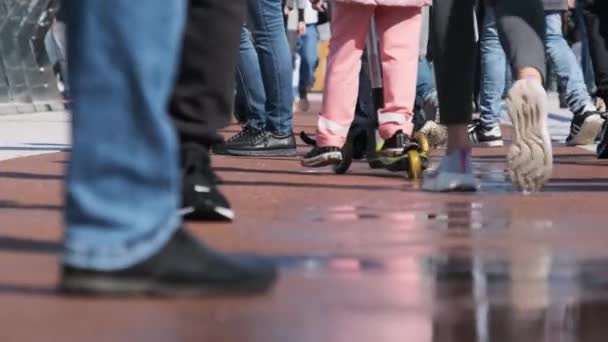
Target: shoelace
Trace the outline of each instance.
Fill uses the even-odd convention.
[[[481,120],[479,119],[473,119],[468,127],[469,132],[473,132],[475,129],[481,125]]]
[[[247,142],[252,142],[261,136],[265,134],[264,131],[255,128],[249,127],[245,127],[242,131],[238,133],[234,136],[228,139],[227,142],[233,142],[241,140],[246,139]]]

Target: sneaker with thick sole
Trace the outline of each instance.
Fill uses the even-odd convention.
[[[296,156],[296,143],[294,134],[290,133],[283,135],[279,135],[252,127],[246,126],[243,130],[227,140],[225,144],[218,146],[214,149],[214,153],[222,155],[243,156]]]
[[[385,140],[379,153],[380,156],[389,158],[398,157],[404,155],[407,149],[412,143],[410,137],[406,134],[403,131],[399,130],[392,136],[389,139]]]
[[[570,128],[570,133],[566,140],[566,146],[575,146],[592,144],[600,133],[602,129],[602,126],[605,121],[603,114],[598,111],[586,111],[579,114],[575,114],[573,117]]]
[[[469,127],[469,139],[473,146],[494,147],[499,147],[504,146],[504,143],[500,126],[497,125],[493,127],[484,127],[479,120],[475,120]]]
[[[426,173],[423,179],[422,188],[424,191],[435,192],[476,192],[479,188],[479,183],[472,171],[471,152],[462,150],[452,152],[444,157],[436,169]]]
[[[243,255],[228,255],[219,253],[205,246],[194,238],[185,229],[179,228],[164,247],[148,259],[126,269],[113,271],[103,271],[79,268],[63,264],[59,288],[60,292],[69,295],[100,296],[163,296],[168,297],[191,296],[244,295],[258,294],[268,291],[276,281],[277,275],[276,265],[267,258]]]
[[[516,188],[526,193],[540,191],[544,185],[551,177],[553,166],[553,158],[551,141],[547,125],[548,108],[546,92],[541,83],[534,79],[523,79],[515,82],[509,92],[507,99],[507,109],[513,124],[513,143],[510,148],[507,159],[511,179]]]
[[[447,128],[444,126],[439,124],[434,121],[427,121],[418,132],[425,135],[428,140],[430,145],[435,147],[445,145],[447,141]]]
[[[312,150],[307,153],[301,160],[302,166],[307,167],[322,167],[331,165],[335,165],[341,162],[343,159],[342,153],[340,148],[331,146],[321,147],[315,146]]]
[[[184,144],[181,148],[182,172],[182,203],[180,212],[186,220],[205,221],[231,221],[235,219],[235,214],[225,196],[221,193],[217,187],[219,177],[212,171],[209,154],[207,149],[197,144]]]

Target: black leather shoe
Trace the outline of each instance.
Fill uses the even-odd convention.
[[[264,292],[270,289],[277,279],[277,272],[274,263],[261,257],[237,255],[225,255],[212,250],[200,243],[183,229],[179,229],[163,249],[146,261],[124,270],[107,272],[75,268],[67,265],[63,266],[59,289],[63,293],[73,295],[120,296],[192,296],[231,295],[250,295]]]
[[[253,127],[245,127],[243,130],[227,140],[225,144],[217,147],[213,150],[217,154],[239,156],[296,156],[296,142],[293,133],[283,135],[279,135],[261,130]]]
[[[187,144],[181,147],[182,173],[182,203],[181,212],[186,220],[205,221],[233,221],[235,214],[226,198],[219,190],[216,185],[220,178],[214,173],[211,167],[209,153],[207,149],[197,144]]]

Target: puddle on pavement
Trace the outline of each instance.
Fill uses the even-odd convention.
[[[274,262],[282,269],[286,271],[313,275],[351,273],[381,273],[399,275],[405,275],[415,273],[419,277],[447,283],[472,279],[476,276],[483,276],[487,282],[497,284],[519,281],[530,282],[550,282],[556,285],[562,285],[568,283],[579,283],[586,287],[593,287],[608,286],[608,259],[580,260],[574,255],[561,255],[553,256],[544,250],[540,249],[532,252],[526,251],[520,255],[516,253],[507,256],[483,255],[461,256],[448,256],[447,254],[435,253],[429,256],[415,256],[372,257],[317,255],[285,255],[267,256],[270,260]]]
[[[516,253],[500,256],[486,256],[478,255],[453,257],[439,253],[428,257],[363,258],[342,256],[282,256],[275,259],[285,273],[296,272],[331,283],[329,279],[323,280],[323,274],[338,275],[350,275],[357,274],[361,276],[347,281],[372,282],[380,281],[391,286],[399,286],[405,295],[423,302],[430,308],[430,315],[419,314],[421,320],[427,319],[430,324],[421,326],[431,327],[431,342],[474,341],[484,342],[503,341],[541,341],[545,342],[604,341],[606,334],[592,335],[599,331],[608,332],[603,321],[608,308],[608,259],[582,260],[574,255],[553,255],[548,251],[539,249],[536,254],[530,252],[520,255]],[[379,272],[406,276],[407,282],[400,281],[391,285],[391,280],[384,278],[375,279]],[[342,291],[348,291],[348,286],[343,284]],[[601,317],[587,316],[592,313]]]
[[[381,249],[373,256],[339,255],[299,256],[279,256],[274,259],[286,274],[298,274],[331,283],[334,276],[357,276],[344,278],[343,290],[348,292],[347,281],[397,283],[405,295],[428,300],[431,314],[425,318],[431,337],[428,342],[445,342],[466,341],[489,342],[501,341],[541,342],[607,341],[608,327],[602,320],[608,312],[608,252],[605,257],[593,257],[585,252],[569,252],[548,243],[545,234],[561,234],[555,222],[545,216],[524,214],[519,211],[490,202],[472,201],[442,203],[417,203],[383,209],[372,205],[346,205],[326,209],[316,208],[306,213],[317,222],[335,223],[322,228],[348,229],[350,222],[370,222],[365,226],[395,222],[400,226],[406,224],[421,232],[427,232],[434,238],[426,240],[415,251],[404,245],[403,251],[388,257]],[[501,234],[486,237],[485,244],[475,240],[481,233],[497,231]],[[491,243],[503,242],[499,248],[493,248]],[[454,243],[454,234],[458,235],[458,243]]]
[[[297,272],[309,275],[316,275],[324,273],[330,273],[334,274],[343,273],[361,273],[382,270],[383,266],[381,262],[372,258],[364,258],[344,256],[274,256],[270,258],[282,269],[293,272]]]
[[[522,217],[512,212],[507,208],[481,202],[458,202],[436,203],[427,202],[408,205],[397,208],[375,207],[362,205],[356,206],[345,205],[326,208],[316,208],[305,211],[306,220],[310,220],[319,223],[331,223],[340,224],[340,226],[330,226],[334,228],[348,228],[348,222],[383,221],[390,222],[393,227],[397,224],[401,227],[407,227],[423,231],[427,229],[438,229],[455,231],[459,230],[470,231],[485,231],[506,230],[515,225],[526,226],[533,230],[553,228],[553,221],[546,219],[538,219]]]

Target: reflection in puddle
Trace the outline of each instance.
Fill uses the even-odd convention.
[[[577,341],[604,341],[608,328],[604,328],[603,318],[608,310],[608,259],[585,260],[576,255],[563,253],[555,255],[545,248],[527,250],[519,248],[502,255],[487,255],[470,248],[470,255],[462,255],[462,249],[454,256],[445,250],[426,256],[363,257],[322,255],[318,256],[279,256],[273,258],[286,273],[298,273],[325,281],[323,274],[342,275],[357,275],[362,278],[344,278],[350,281],[362,281],[365,277],[372,280],[380,274],[404,276],[411,280],[400,290],[407,294],[429,298],[432,315],[427,318],[431,324],[428,342],[475,341],[536,341],[546,342]],[[387,278],[378,278],[385,282]]]
[[[378,220],[383,220],[396,221],[404,223],[413,223],[416,216],[416,214],[410,210],[417,210],[415,209],[408,209],[396,211],[384,209],[373,208],[362,206],[338,206],[324,210],[318,210],[322,213],[316,215],[312,214],[306,214],[313,217],[312,222],[344,222],[355,221]]]
[[[545,218],[532,218],[490,203],[474,202],[450,202],[437,204],[429,203],[420,203],[394,208],[363,206],[339,206],[328,208],[319,208],[309,209],[306,213],[306,220],[322,223],[337,223],[342,224],[353,222],[380,221],[390,223],[397,223],[389,225],[392,229],[443,230],[453,234],[464,234],[469,231],[487,232],[501,230],[507,232],[514,226],[524,227],[528,231],[539,231],[551,230],[554,226],[554,222]],[[336,228],[348,228],[348,225],[333,227]]]
[[[364,222],[356,227],[414,229],[423,237],[411,250],[411,245],[404,245],[402,250],[390,249],[397,255],[388,256],[382,252],[369,256],[340,256],[336,255],[280,257],[277,261],[283,270],[323,279],[322,275],[359,275],[346,280],[355,282],[365,279],[387,281],[387,276],[407,277],[410,281],[398,291],[429,298],[430,342],[472,341],[483,342],[507,341],[542,342],[607,341],[608,329],[602,321],[608,309],[608,258],[590,259],[581,254],[560,249],[549,238],[553,236],[564,237],[558,228],[565,225],[535,213],[524,204],[504,207],[490,202],[453,201],[437,203],[425,202],[392,207],[349,205],[330,208],[315,208],[309,217],[318,222],[335,222],[335,225],[324,225],[323,229],[342,229],[355,226],[351,222]],[[493,177],[483,179],[487,183],[492,183],[495,176],[498,184],[498,170]],[[389,238],[381,242],[391,243]]]
[[[305,274],[328,273],[359,273],[382,270],[384,267],[383,263],[371,258],[362,258],[343,256],[278,256],[273,258],[280,267],[286,270],[294,272],[301,272]]]
[[[535,259],[531,254],[522,254],[521,260],[516,259],[512,256],[489,256],[485,255],[463,256],[451,256],[436,254],[428,257],[399,256],[387,257],[373,257],[314,255],[277,255],[268,257],[280,267],[286,271],[293,272],[346,273],[353,273],[380,272],[388,274],[405,274],[409,272],[422,272],[424,277],[441,284],[450,284],[454,282],[469,281],[476,277],[482,276],[487,284],[502,286],[509,283],[518,282],[527,283],[550,282],[562,290],[568,288],[575,283],[588,288],[608,287],[608,259],[597,260],[590,262],[577,260],[574,256],[563,256],[559,259],[551,258],[547,255],[541,255]]]

